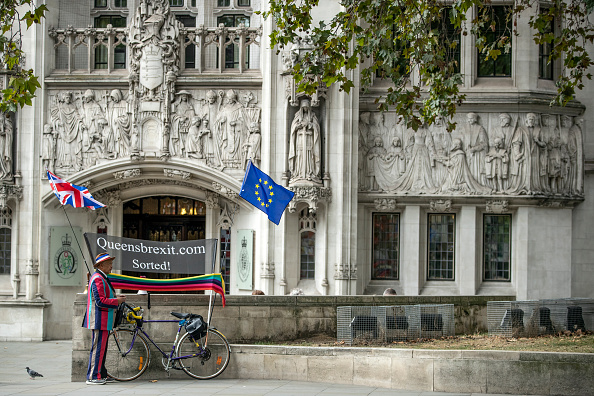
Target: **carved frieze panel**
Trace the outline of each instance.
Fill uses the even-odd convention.
[[[141,169],[137,168],[133,169],[127,169],[122,171],[114,172],[113,175],[116,180],[122,180],[140,176],[141,174]]]
[[[507,212],[509,203],[508,200],[488,200],[486,204],[486,212],[489,213],[499,214]]]
[[[170,178],[174,178],[184,180],[189,180],[191,176],[191,173],[189,172],[173,169],[169,169],[165,168],[164,171],[165,176]]]
[[[430,201],[430,210],[434,212],[451,212],[452,208],[452,201],[450,200],[434,200]]]
[[[10,184],[0,184],[0,209],[3,209],[7,207],[7,202],[12,199],[17,200],[21,200],[23,195],[23,186],[18,186]]]
[[[378,211],[391,211],[395,210],[397,202],[395,199],[384,198],[374,199],[375,210]]]
[[[235,200],[239,197],[239,193],[238,192],[228,188],[217,182],[213,182],[212,185],[214,190],[218,192],[219,194],[224,196],[234,201]]]
[[[382,192],[399,195],[421,194],[438,195],[488,195],[560,197],[564,199],[583,198],[583,174],[584,164],[582,119],[567,115],[527,113],[461,113],[455,116],[456,129],[449,134],[442,119],[430,126],[423,125],[416,131],[409,129],[395,118],[394,113],[362,112],[359,117],[358,156],[359,191]]]

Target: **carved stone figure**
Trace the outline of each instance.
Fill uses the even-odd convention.
[[[380,162],[385,160],[387,156],[387,151],[383,145],[383,138],[377,135],[374,139],[374,144],[369,150],[367,154],[367,174],[369,181],[368,183],[372,191],[376,191],[380,189],[376,177],[376,170]]]
[[[241,126],[238,121],[241,115],[241,106],[237,101],[237,97],[234,90],[228,90],[222,99],[222,105],[219,109],[217,115],[213,128],[213,132],[215,135],[215,144],[219,145],[221,152],[222,167],[226,167],[239,168],[240,159],[239,147],[240,149]]]
[[[200,129],[202,121],[200,117],[194,116],[191,120],[191,125],[189,128],[187,135],[187,139],[185,145],[185,153],[188,158],[192,158],[201,159],[205,158],[204,153],[204,149],[203,142],[201,138],[201,133]]]
[[[83,153],[87,153],[91,146],[92,136],[96,135],[99,128],[97,126],[97,120],[105,118],[105,113],[99,104],[96,100],[94,91],[90,89],[87,89],[82,96],[82,109],[84,117],[84,122],[86,126],[86,129],[83,133],[82,143],[83,149]]]
[[[509,183],[507,192],[513,194],[525,194],[529,192],[530,172],[530,139],[527,129],[517,127],[511,140],[511,146],[509,156]]]
[[[530,144],[530,193],[534,193],[545,192],[547,183],[543,183],[543,176],[545,179],[547,174],[546,169],[546,144],[544,141],[541,128],[539,124],[538,117],[535,113],[528,113],[526,117],[526,126],[528,133]]]
[[[402,148],[401,140],[398,136],[392,138],[392,143],[388,150],[388,155],[386,156],[386,160],[389,164],[389,162],[393,161],[392,167],[394,168],[394,172],[391,173],[395,174],[397,178],[403,175],[406,169],[406,159],[404,151]]]
[[[304,181],[316,183],[321,183],[321,156],[320,158],[321,148],[320,127],[317,117],[311,108],[309,99],[302,99],[300,103],[300,108],[295,115],[291,125],[289,153],[289,167],[291,174],[290,184]]]
[[[485,159],[486,154],[488,151],[488,137],[486,131],[478,122],[478,115],[475,113],[467,113],[467,124],[465,138],[466,151],[468,154],[468,165],[475,180],[484,185],[486,184]]]
[[[208,121],[208,125],[212,128],[215,123],[219,107],[217,92],[210,90],[206,93],[206,102],[202,106],[200,115],[202,119]],[[206,143],[204,149],[207,162],[210,166],[219,167],[221,164],[221,152],[219,147],[211,132],[206,138]]]
[[[184,145],[187,139],[188,131],[190,127],[190,123],[194,116],[196,116],[193,103],[192,97],[190,92],[183,90],[177,93],[179,99],[172,104],[172,127],[170,139],[169,151],[172,156],[183,156],[185,152],[185,148]]]
[[[449,157],[449,151],[452,145],[452,141],[450,133],[445,129],[444,121],[441,117],[437,117],[435,122],[431,130],[431,134],[434,147],[434,155],[432,161],[432,165],[433,169],[432,174],[436,186],[442,185],[447,175],[447,168],[444,164]]]
[[[127,103],[123,98],[122,92],[118,89],[113,89],[110,94],[110,100],[108,103],[108,119],[111,130],[111,134],[105,142],[107,155],[111,158],[120,158],[129,154],[130,148],[130,137],[129,137],[131,126]]]
[[[407,165],[406,171],[390,190],[395,189],[405,191],[415,191],[421,193],[432,193],[436,191],[438,187],[433,180],[432,176],[431,155],[430,150],[433,151],[433,144],[431,135],[428,131],[426,125],[423,125],[411,136],[413,144],[410,161]]]
[[[376,112],[375,115],[373,124],[371,126],[371,132],[374,137],[374,141],[376,136],[380,136],[383,141],[384,147],[390,144],[391,139],[390,134],[390,130],[385,124],[385,117],[383,112]]]
[[[51,171],[53,173],[55,173],[56,145],[57,133],[54,129],[51,124],[45,124],[43,130],[43,134],[42,151],[41,156],[43,169]]]
[[[499,113],[499,125],[493,128],[489,132],[489,145],[493,146],[496,138],[500,138],[504,147],[509,148],[514,132],[516,126],[512,126],[512,121],[511,116],[507,113]]]
[[[573,196],[581,192],[578,175],[581,175],[581,169],[580,165],[582,160],[582,142],[580,128],[574,123],[572,117],[565,115],[561,117],[561,126],[562,140],[566,141],[567,153],[567,167],[565,181],[565,191]]]
[[[364,112],[360,114],[359,121],[358,148],[358,179],[359,189],[363,191],[367,190],[369,188],[367,176],[367,152],[369,148],[368,144],[368,140],[370,129],[370,112]]]
[[[93,134],[89,136],[89,141],[88,146],[85,150],[85,166],[88,167],[98,164],[97,163],[100,158],[104,158],[103,134],[105,130],[110,128],[106,119],[104,118],[100,118],[96,120],[96,129]]]
[[[454,192],[458,193],[477,194],[487,194],[491,192],[489,188],[482,185],[475,180],[469,168],[461,139],[456,138],[453,141],[450,151],[450,156],[447,162],[448,171],[448,175],[444,183],[441,187],[441,192],[446,192],[450,193]]]
[[[82,167],[82,137],[83,131],[86,127],[76,105],[73,102],[73,94],[70,90],[58,94],[57,105],[50,110],[54,129],[58,132],[58,136],[56,148],[56,168],[61,169],[68,173],[79,171]]]
[[[12,167],[13,155],[12,151],[13,133],[13,126],[11,121],[6,113],[0,113],[0,180],[12,179]]]
[[[249,158],[258,168],[260,165],[260,155],[261,141],[260,126],[258,122],[252,122],[248,128],[249,134],[248,138],[246,142],[243,146],[242,152],[243,156],[243,165],[246,169]]]
[[[555,194],[559,193],[562,186],[562,149],[560,132],[557,127],[556,116],[548,115],[543,115],[543,129],[546,139],[547,163],[546,167],[547,171],[547,185],[551,193]]]
[[[486,176],[495,192],[502,192],[504,189],[504,181],[507,180],[509,157],[507,151],[504,147],[503,138],[499,137],[494,139],[493,145],[486,156]]]

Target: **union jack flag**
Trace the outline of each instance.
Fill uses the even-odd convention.
[[[93,210],[98,208],[105,207],[105,205],[94,199],[86,187],[74,185],[63,180],[48,170],[47,173],[50,186],[62,205],[66,205],[68,204],[76,208],[87,207]]]

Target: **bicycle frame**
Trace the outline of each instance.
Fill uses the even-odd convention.
[[[195,354],[178,357],[174,357],[175,350],[181,333],[181,330],[186,320],[182,319],[183,320],[143,320],[144,323],[178,323],[178,330],[170,353],[168,354],[161,349],[151,338],[149,334],[141,327],[137,326],[133,329],[134,334],[129,349],[125,352],[123,352],[118,340],[116,331],[114,336],[118,349],[123,356],[125,356],[131,351],[139,331],[152,345],[154,345],[162,355],[162,357],[168,359],[165,369],[168,373],[172,362],[174,363],[178,360],[199,356],[203,350],[202,346],[198,345],[200,349],[200,354]]]

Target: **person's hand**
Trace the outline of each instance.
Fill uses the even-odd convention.
[[[126,301],[126,297],[125,295],[121,295],[117,297],[118,303],[119,304],[120,304]]]

